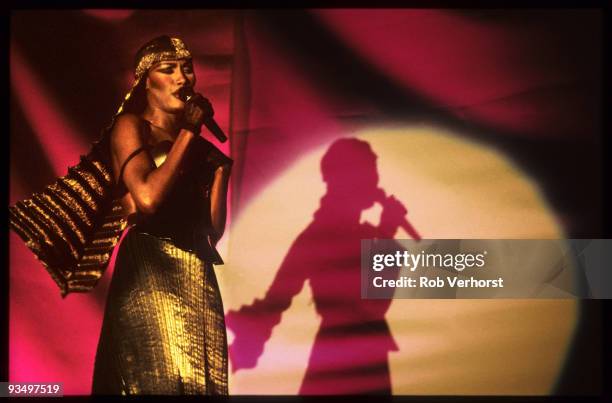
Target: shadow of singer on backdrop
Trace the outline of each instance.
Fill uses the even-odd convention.
[[[345,138],[336,141],[330,146],[321,161],[321,170],[327,189],[313,220],[292,244],[265,296],[226,315],[226,325],[235,333],[235,340],[229,348],[232,371],[255,367],[274,326],[280,322],[282,313],[289,308],[292,298],[300,292],[305,282],[309,280],[316,310],[321,319],[320,327],[315,337],[306,372],[299,391],[301,395],[318,394],[391,393],[388,353],[398,349],[385,318],[392,300],[374,300],[360,299],[360,239],[392,239],[400,226],[417,241],[421,237],[406,219],[407,210],[399,201],[378,187],[377,157],[367,142],[352,138]],[[383,208],[378,226],[360,222],[361,213],[375,204],[380,203]]]

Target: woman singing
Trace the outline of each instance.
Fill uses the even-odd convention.
[[[227,394],[227,344],[222,301],[212,264],[223,263],[215,248],[224,231],[226,216],[226,197],[232,161],[199,135],[203,119],[212,115],[212,108],[206,99],[197,94],[187,100],[183,93],[191,93],[196,81],[190,53],[180,39],[161,36],[145,44],[136,55],[135,83],[109,129],[112,169],[121,194],[121,204],[130,227],[119,246],[95,361],[92,393],[97,394]]]

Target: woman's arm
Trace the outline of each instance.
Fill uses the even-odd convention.
[[[214,173],[213,181],[211,187],[210,197],[211,207],[211,221],[213,229],[213,234],[211,234],[211,241],[213,246],[216,246],[217,242],[221,239],[225,229],[226,219],[227,193],[229,180],[231,172],[231,159],[229,161],[217,167]]]
[[[178,135],[163,164],[157,168],[148,153],[141,152],[128,161],[124,169],[122,178],[115,179],[122,180],[133,199],[139,211],[145,214],[154,214],[166,196],[178,177],[190,144],[195,135],[190,131],[183,129]],[[117,176],[120,175],[119,171],[130,154],[144,145],[139,132],[141,123],[138,117],[132,114],[125,114],[118,117],[111,134],[111,149]]]

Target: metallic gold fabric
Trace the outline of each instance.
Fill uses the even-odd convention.
[[[211,229],[210,212],[210,199],[203,196],[203,190],[210,187],[213,169],[205,164],[205,155],[201,147],[194,146],[190,150],[184,172],[179,178],[157,212],[152,215],[137,215],[133,225],[120,244],[108,298],[96,359],[92,393],[97,394],[158,394],[162,395],[201,394],[227,394],[227,349],[223,307],[212,263],[219,264],[223,263],[214,246],[210,245],[204,234]],[[172,144],[162,142],[147,150],[159,167],[165,160]]]
[[[35,193],[29,198],[9,207],[9,227],[16,232],[42,263],[61,290],[62,298],[70,292],[86,292],[94,287],[108,265],[112,251],[127,223],[121,214],[121,207],[114,194],[114,185],[105,145],[101,142],[93,146],[89,154],[81,157],[80,163],[68,169],[67,175],[59,178],[41,192]]]
[[[227,394],[227,346],[222,302],[212,265],[204,262],[193,252],[177,248],[172,241],[141,232],[137,226],[130,229],[120,246],[108,298],[101,336],[97,351],[92,393],[97,394],[130,395],[137,394],[175,395],[180,394]]]

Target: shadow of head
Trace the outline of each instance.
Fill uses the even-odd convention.
[[[382,192],[378,187],[379,176],[377,169],[377,156],[373,151],[369,143],[355,138],[343,138],[336,141],[328,148],[321,161],[321,170],[323,179],[327,186],[327,197],[337,203],[341,203],[346,207],[364,209],[372,206],[374,202],[380,198]]]

